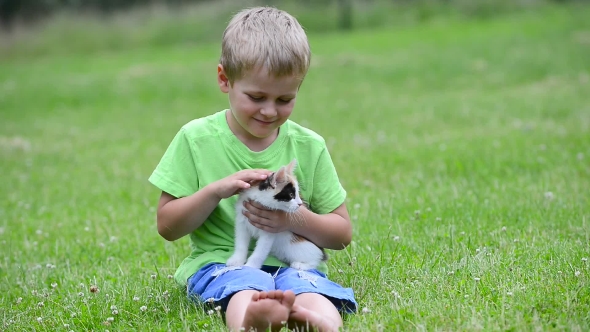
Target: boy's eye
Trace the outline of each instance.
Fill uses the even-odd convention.
[[[256,96],[248,95],[249,98],[254,101],[261,101],[265,98],[264,97],[260,97]]]
[[[278,102],[283,104],[287,104],[292,100],[289,100],[279,99]]]

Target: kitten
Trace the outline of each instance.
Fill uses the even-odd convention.
[[[295,160],[268,176],[266,180],[254,183],[247,189],[240,193],[236,207],[235,236],[235,247],[233,255],[228,259],[226,266],[240,266],[244,265],[255,268],[260,269],[269,254],[299,270],[315,269],[321,261],[325,261],[327,258],[323,250],[307,239],[288,231],[277,233],[270,233],[254,227],[243,213],[244,209],[243,202],[249,200],[255,201],[271,209],[282,210],[293,214],[303,203],[299,195],[298,183],[293,173],[296,164]],[[253,253],[247,258],[249,244],[252,237],[256,238],[257,242]]]

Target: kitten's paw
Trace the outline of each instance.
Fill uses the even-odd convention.
[[[300,270],[310,270],[315,268],[316,267],[312,265],[307,263],[299,262],[292,262],[290,266],[295,269]]]
[[[237,255],[233,255],[227,260],[226,265],[229,266],[243,266],[246,261],[246,259],[245,257],[241,257]]]
[[[257,269],[261,269],[262,265],[262,263],[254,262],[250,260],[244,265],[246,266]]]

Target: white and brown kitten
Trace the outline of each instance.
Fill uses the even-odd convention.
[[[323,250],[310,241],[298,235],[288,231],[277,233],[270,233],[257,228],[250,223],[247,217],[243,215],[244,208],[243,202],[249,200],[255,201],[271,209],[282,210],[292,214],[296,217],[295,212],[303,203],[299,195],[298,183],[293,173],[296,163],[296,159],[287,165],[283,166],[264,181],[253,183],[251,187],[241,192],[236,205],[235,238],[235,246],[233,255],[228,259],[226,266],[240,266],[244,265],[259,269],[269,254],[299,270],[307,270],[316,268],[320,262],[327,260]],[[253,252],[248,259],[248,247],[252,237],[258,239]]]

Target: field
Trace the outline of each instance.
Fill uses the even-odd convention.
[[[590,330],[590,46],[590,7],[566,6],[511,13],[487,19],[434,21],[417,26],[309,34],[314,56],[311,70],[303,85],[292,119],[324,135],[348,195],[347,202],[354,224],[354,241],[346,250],[330,252],[330,278],[354,289],[361,311],[345,318],[346,331],[440,330],[451,331]],[[215,76],[219,45],[209,43],[136,47],[90,53],[69,53],[4,58],[0,63],[0,248],[0,330],[7,331],[140,331],[223,330],[223,320],[188,301],[170,277],[189,250],[187,237],[169,244],[156,232],[155,207],[160,193],[146,181],[175,133],[186,121],[227,108],[227,96],[218,91]]]

